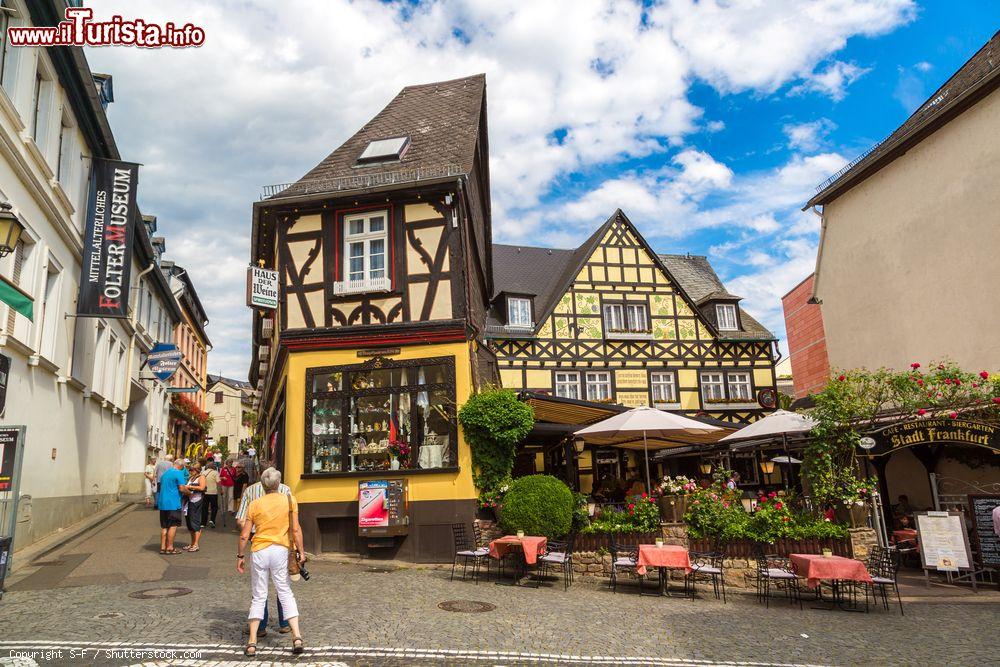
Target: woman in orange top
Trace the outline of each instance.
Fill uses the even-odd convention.
[[[257,634],[267,600],[269,576],[273,583],[285,617],[292,629],[293,643],[293,653],[301,654],[304,646],[299,627],[297,605],[289,585],[288,562],[289,546],[294,538],[301,564],[305,562],[302,533],[298,518],[297,504],[294,498],[278,492],[282,474],[272,467],[262,472],[260,480],[266,495],[250,502],[242,529],[237,557],[237,571],[242,574],[245,570],[245,551],[250,538],[251,530],[255,530],[251,546],[252,566],[251,580],[252,600],[249,613],[249,639],[245,649],[246,656],[256,655]]]

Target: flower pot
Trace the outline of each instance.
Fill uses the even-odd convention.
[[[844,523],[853,528],[863,527],[867,526],[867,521],[869,513],[869,509],[868,505],[859,506],[852,504],[848,506],[841,505],[835,508],[835,517],[839,523]]]
[[[674,495],[662,496],[658,498],[658,506],[660,511],[661,519],[666,522],[675,523],[679,523],[683,522],[683,517],[686,512],[688,502],[686,496]]]

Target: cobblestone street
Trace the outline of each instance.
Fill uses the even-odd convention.
[[[994,646],[979,641],[997,630],[997,594],[981,593],[973,603],[943,598],[908,603],[905,618],[896,611],[856,614],[790,607],[780,602],[765,610],[746,594],[734,594],[726,606],[702,589],[699,599],[638,597],[633,586],[624,585],[613,595],[600,580],[579,580],[566,592],[560,583],[535,589],[448,580],[448,571],[430,567],[393,568],[371,563],[312,562],[312,580],[295,584],[308,651],[303,660],[348,665],[685,664],[998,664]],[[121,514],[104,527],[40,559],[48,565],[25,566],[15,574],[0,605],[0,655],[10,662],[11,651],[63,649],[61,654],[33,655],[37,664],[156,664],[166,656],[182,660],[184,650],[200,651],[200,661],[240,660],[249,598],[248,579],[232,572],[235,532],[206,530],[201,553],[167,557],[156,554],[156,514],[137,508]],[[272,630],[262,642],[260,660],[292,661],[288,637]],[[446,612],[437,606],[448,600],[484,601],[496,607],[485,613]]]

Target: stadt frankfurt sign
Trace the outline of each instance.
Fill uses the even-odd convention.
[[[884,428],[871,434],[876,443],[875,447],[864,453],[870,456],[881,456],[900,449],[916,445],[963,445],[982,446],[1000,454],[1000,426],[966,419],[932,418],[895,424]]]

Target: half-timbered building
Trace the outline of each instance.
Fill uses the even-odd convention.
[[[494,293],[487,325],[487,343],[496,354],[502,386],[595,403],[614,403],[631,407],[651,405],[666,410],[738,424],[749,423],[776,406],[774,365],[777,357],[774,335],[739,306],[741,298],[729,292],[704,256],[656,254],[621,209],[616,211],[579,248],[566,250],[493,244]],[[579,458],[580,489],[590,491],[596,457],[588,450]],[[635,461],[618,452],[606,453],[616,463],[611,474],[622,476]],[[524,472],[561,467],[547,465],[540,451],[537,465],[531,457]]]
[[[255,344],[251,381],[261,388],[261,425],[267,450],[277,461],[298,501],[308,551],[365,551],[373,545],[389,547],[382,553],[408,559],[439,559],[451,549],[451,523],[472,520],[476,505],[470,454],[457,425],[456,410],[481,382],[496,382],[493,355],[479,342],[492,289],[489,179],[485,76],[404,88],[378,115],[297,182],[271,187],[254,207],[252,261],[280,272],[279,309],[254,314]],[[359,481],[390,477],[406,481],[406,525],[394,527],[395,536],[359,538]],[[392,443],[406,443],[409,452],[393,454]]]

